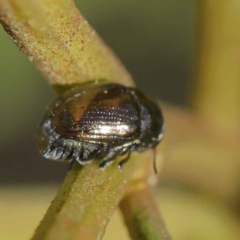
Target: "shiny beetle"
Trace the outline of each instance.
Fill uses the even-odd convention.
[[[97,159],[101,160],[99,167],[102,168],[111,163],[117,156],[126,154],[127,155],[118,165],[119,169],[128,160],[132,151],[144,151],[148,149],[154,149],[163,137],[163,116],[156,102],[137,89],[123,86],[119,84],[103,82],[105,83],[89,83],[76,86],[67,91],[60,96],[49,106],[43,119],[39,127],[37,135],[37,144],[40,152],[45,158],[60,161],[70,161],[74,160],[78,162],[82,165],[88,163],[93,159]],[[155,160],[154,156],[154,168],[156,172]]]

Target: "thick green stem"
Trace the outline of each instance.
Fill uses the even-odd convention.
[[[67,84],[80,83],[85,81],[102,79],[127,85],[133,85],[133,82],[129,74],[109,48],[102,41],[80,13],[72,0],[0,0],[0,21],[7,32],[18,46],[40,70],[52,84]]]
[[[93,163],[82,168],[77,162],[69,172],[57,195],[48,210],[43,220],[37,229],[32,239],[33,240],[75,240],[86,239],[90,240],[101,239],[105,231],[107,225],[125,190],[128,177],[136,166],[136,160],[132,159],[132,161],[122,171],[117,168],[117,164],[113,164],[106,169],[104,171],[98,168],[98,165]]]

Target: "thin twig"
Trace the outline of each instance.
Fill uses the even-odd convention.
[[[132,239],[135,240],[169,240],[171,239],[169,235],[166,230],[166,228],[160,215],[159,211],[148,186],[147,187],[146,182],[141,180],[135,183],[134,191],[131,191],[126,194],[120,203],[120,208],[123,214],[124,219],[127,226]]]

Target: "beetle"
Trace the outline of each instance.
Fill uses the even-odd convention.
[[[44,117],[39,126],[37,133],[37,145],[40,152],[44,158],[59,161],[76,161],[82,165],[89,163],[94,159],[101,160],[98,168],[103,168],[112,162],[117,156],[126,154],[127,156],[117,165],[120,169],[123,164],[127,162],[132,151],[144,151],[148,149],[155,149],[157,145],[163,138],[163,115],[157,103],[138,89],[124,86],[119,84],[102,82],[99,83],[91,82],[85,84],[77,85],[61,95],[48,107]],[[154,168],[156,173],[156,157],[154,157]]]

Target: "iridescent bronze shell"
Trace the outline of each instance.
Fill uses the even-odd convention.
[[[37,142],[40,153],[47,159],[62,161],[70,161],[74,160],[83,165],[94,159],[101,159],[100,167],[104,167],[118,156],[128,153],[126,158],[119,163],[119,167],[128,160],[129,156],[132,151],[144,151],[151,148],[155,148],[163,136],[163,118],[162,113],[157,103],[142,92],[136,89],[112,83],[90,83],[77,86],[67,91],[60,96],[49,106],[43,119],[39,127],[37,135]]]

